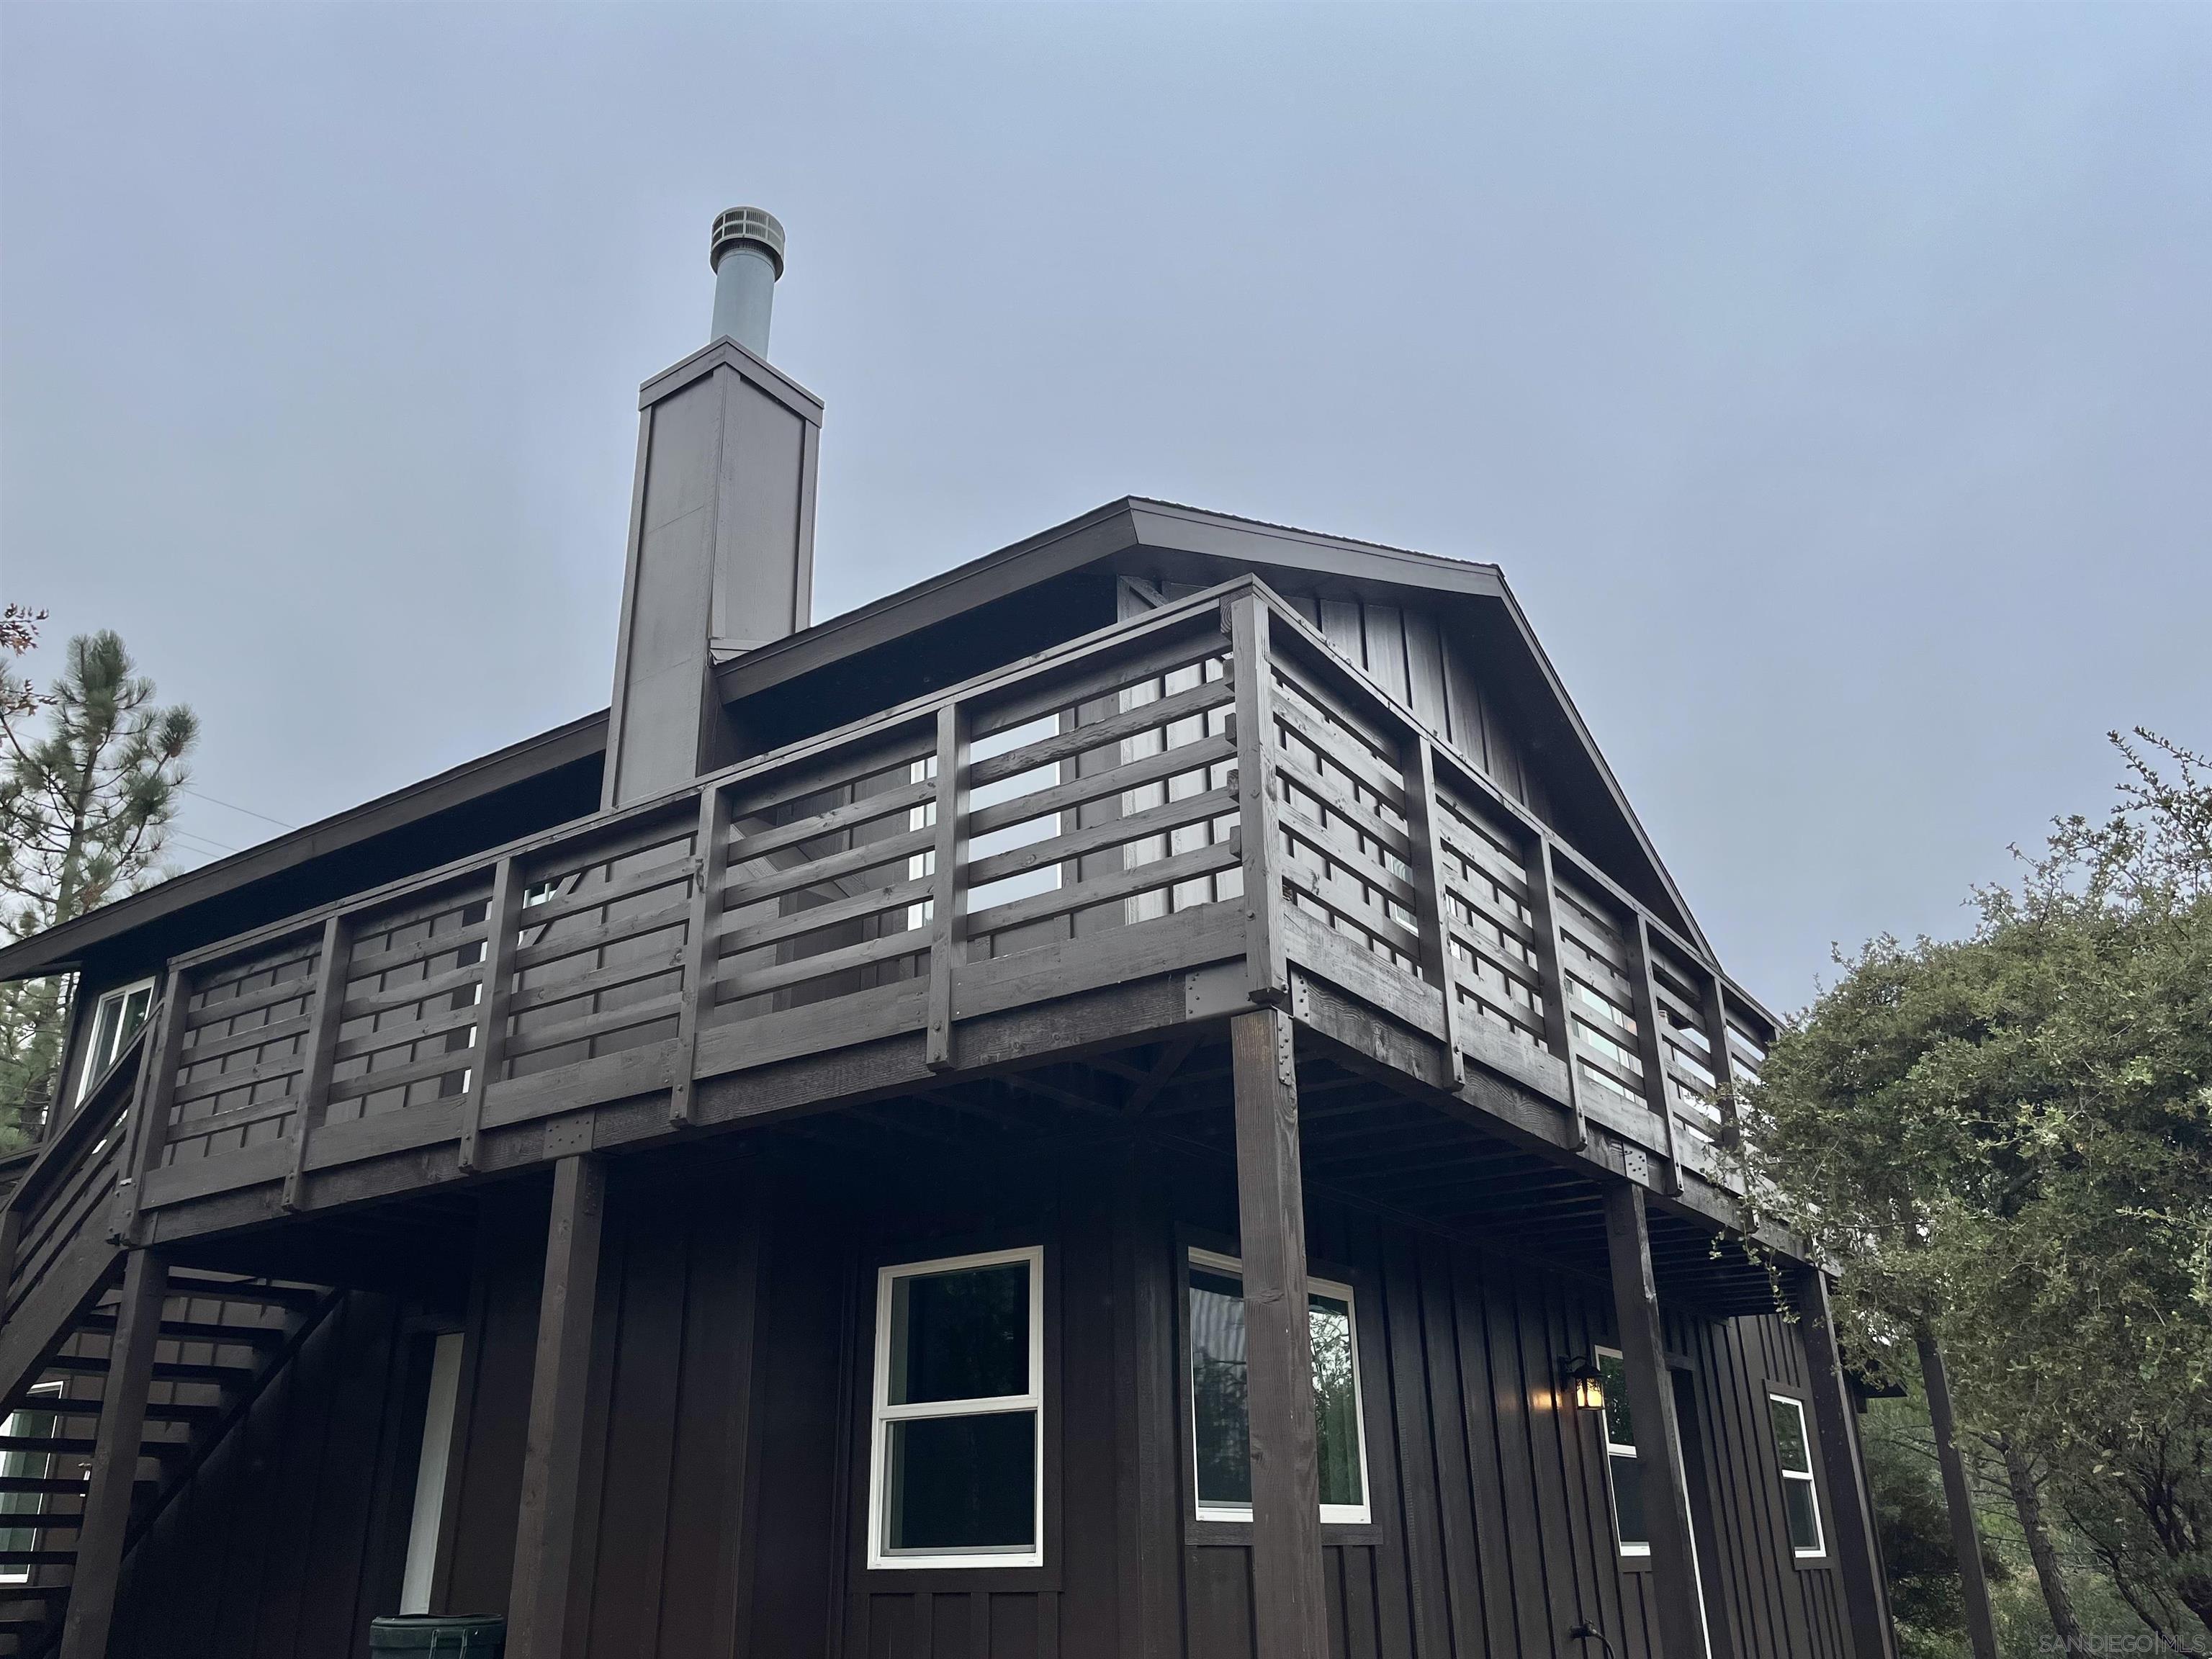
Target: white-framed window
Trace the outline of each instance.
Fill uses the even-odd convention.
[[[1600,1347],[1596,1351],[1605,1401],[1601,1415],[1606,1447],[1608,1484],[1619,1551],[1623,1556],[1643,1557],[1650,1554],[1650,1534],[1645,1512],[1643,1475],[1633,1431],[1624,1358],[1619,1351]]]
[[[1193,1249],[1187,1261],[1193,1469],[1196,1516],[1205,1520],[1250,1521],[1252,1514],[1244,1305],[1241,1262],[1235,1258]],[[1358,1353],[1356,1300],[1352,1286],[1309,1278],[1309,1328],[1312,1350],[1321,1520],[1333,1523],[1366,1523],[1371,1519]]]
[[[0,1492],[0,1551],[28,1551],[37,1548],[37,1530],[32,1526],[10,1524],[16,1517],[37,1517],[45,1509],[45,1495],[34,1492]],[[0,1434],[10,1438],[52,1439],[58,1425],[56,1413],[39,1405],[27,1403],[0,1421]],[[52,1478],[54,1459],[50,1451],[11,1448],[0,1452],[0,1475],[14,1479],[42,1480]],[[27,1565],[0,1565],[0,1585],[28,1583],[33,1570]],[[64,1391],[62,1381],[36,1383],[28,1392],[29,1401],[58,1400]]]
[[[1770,1419],[1782,1476],[1785,1513],[1793,1554],[1798,1558],[1818,1558],[1826,1553],[1820,1514],[1810,1439],[1803,1404],[1796,1398],[1769,1392]]]
[[[878,1276],[871,1421],[868,1563],[874,1569],[1038,1566],[1043,1564],[1043,1251],[1031,1247],[882,1267]]]
[[[76,1097],[81,1102],[122,1051],[123,1047],[143,1023],[151,1006],[155,988],[155,980],[149,978],[137,983],[104,993],[95,1006],[89,1029],[88,1044]]]

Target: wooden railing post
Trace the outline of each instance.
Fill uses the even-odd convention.
[[[187,981],[182,971],[173,965],[167,973],[162,997],[155,1016],[160,1022],[143,1055],[118,1179],[118,1208],[110,1237],[114,1243],[132,1243],[138,1240],[145,1178],[157,1164],[167,1140],[167,1116],[180,1061],[186,1023]]]
[[[1256,592],[1249,589],[1224,601],[1237,685],[1234,702],[1242,850],[1243,899],[1245,909],[1249,993],[1255,1002],[1279,1005],[1289,1000],[1288,969],[1275,911],[1282,900],[1279,866],[1281,841],[1272,756],[1275,740],[1268,611]]]
[[[935,738],[935,812],[928,999],[924,1061],[933,1070],[950,1069],[956,1064],[953,998],[955,974],[966,957],[966,884],[963,879],[968,853],[970,789],[969,782],[971,716],[969,704],[956,700],[939,708]]]
[[[1416,857],[1412,874],[1422,902],[1419,921],[1422,947],[1421,972],[1439,988],[1450,1085],[1455,1091],[1466,1087],[1465,1062],[1460,1042],[1461,1016],[1450,946],[1449,897],[1441,833],[1442,807],[1437,791],[1434,746],[1430,736],[1410,726],[1403,741],[1413,763],[1401,768],[1405,780],[1411,847]]]
[[[1292,1023],[1286,1011],[1264,1007],[1231,1018],[1237,1172],[1246,1330],[1248,1419],[1253,1510],[1252,1584],[1257,1651],[1269,1659],[1322,1659],[1328,1629],[1319,1522],[1318,1463]]]
[[[563,1157],[556,1166],[539,1314],[509,1601],[507,1653],[514,1659],[561,1659],[567,1647],[569,1591],[585,1518],[580,1503],[586,1390],[593,1340],[605,1193],[605,1170],[599,1156],[587,1153]]]
[[[1560,927],[1554,861],[1550,839],[1540,833],[1535,836],[1525,866],[1533,915],[1534,939],[1542,1000],[1541,1012],[1547,1045],[1564,1062],[1566,1071],[1566,1086],[1577,1151],[1588,1148],[1589,1127],[1571,1033],[1571,1016]]]
[[[143,1249],[133,1249],[126,1259],[87,1490],[80,1518],[72,1583],[59,1651],[62,1659],[105,1659],[125,1549],[167,1286],[167,1268],[161,1256]]]
[[[507,856],[495,864],[487,912],[476,1055],[463,1101],[457,1155],[458,1167],[465,1173],[477,1168],[483,1109],[486,1093],[501,1062],[510,1005],[514,955],[516,949],[524,886],[514,856]]]
[[[1732,1151],[1738,1143],[1739,1122],[1733,1058],[1730,1050],[1723,984],[1717,971],[1703,975],[1704,1005],[1703,1012],[1709,1052],[1709,1066],[1714,1079],[1717,1105]]]
[[[720,925],[726,874],[732,817],[728,789],[713,783],[702,789],[694,849],[695,874],[687,923],[682,1004],[671,1081],[670,1125],[679,1128],[691,1123],[698,1036],[702,1027],[714,1005]]]
[[[302,1048],[303,1067],[301,1076],[301,1103],[295,1115],[290,1164],[281,1194],[281,1206],[287,1212],[299,1209],[311,1135],[326,1112],[347,983],[346,966],[350,952],[350,928],[347,917],[335,913],[326,919],[319,944],[309,1031]]]
[[[1656,1297],[1643,1188],[1623,1179],[1605,1182],[1603,1198],[1613,1288],[1650,1547],[1652,1589],[1662,1659],[1704,1659],[1708,1650],[1679,1428]]]
[[[1631,926],[1623,932],[1629,957],[1632,1010],[1638,1026],[1638,1047],[1646,1104],[1662,1118],[1664,1152],[1668,1166],[1668,1192],[1678,1195],[1684,1190],[1676,1121],[1668,1085],[1665,1042],[1662,1028],[1662,1012],[1654,981],[1650,929],[1644,914],[1639,909],[1632,914]]]

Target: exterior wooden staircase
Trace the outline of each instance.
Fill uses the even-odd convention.
[[[0,1197],[0,1273],[5,1273],[5,1318],[0,1325],[0,1656],[40,1656],[55,1651],[64,1632],[92,1460],[106,1392],[126,1253],[127,1207],[117,1182],[135,1131],[140,1042],[135,1040]],[[147,1531],[343,1295],[319,1285],[173,1265],[161,1268],[161,1313],[125,1549]]]

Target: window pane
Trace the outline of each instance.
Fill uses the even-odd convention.
[[[1310,1299],[1310,1323],[1317,1426],[1320,1500],[1325,1505],[1357,1506],[1363,1502],[1353,1355],[1351,1307],[1339,1299],[1316,1295]]]
[[[44,1479],[50,1475],[51,1454],[24,1449],[0,1452],[0,1475],[14,1478]],[[8,1415],[0,1431],[11,1437],[51,1438],[56,1429],[56,1418],[50,1413],[25,1410]],[[36,1516],[43,1510],[44,1498],[38,1493],[0,1492],[0,1516]],[[27,1528],[0,1527],[0,1550],[27,1551],[37,1547],[37,1533]],[[0,1572],[19,1581],[28,1575],[25,1569],[0,1567]]]
[[[988,1267],[897,1278],[893,1283],[889,1402],[894,1405],[1019,1395],[1030,1393],[1029,1263],[1018,1261]]]
[[[887,1547],[893,1552],[1031,1548],[1036,1540],[1036,1413],[1027,1411],[979,1416],[896,1420],[890,1425],[890,1474],[886,1518]]]
[[[146,986],[129,994],[124,1000],[118,1036],[118,1048],[143,1024],[149,1006],[153,993],[151,986]]]
[[[1776,1446],[1783,1468],[1808,1475],[1812,1471],[1802,1407],[1793,1401],[1770,1397],[1770,1412]]]
[[[1624,1359],[1616,1354],[1600,1354],[1598,1363],[1605,1399],[1604,1412],[1608,1443],[1626,1447],[1635,1445],[1632,1420],[1630,1412]]]
[[[1248,1506],[1251,1502],[1244,1308],[1239,1276],[1194,1265],[1189,1271],[1190,1334],[1197,1496],[1201,1506]],[[1343,1299],[1315,1293],[1309,1299],[1316,1422],[1320,1503],[1355,1508],[1364,1503],[1352,1309]]]
[[[1607,1456],[1612,1478],[1619,1540],[1625,1545],[1637,1544],[1646,1545],[1650,1541],[1645,1519],[1642,1488],[1643,1470],[1640,1462],[1634,1458]]]
[[[1205,1505],[1248,1504],[1251,1502],[1244,1312],[1239,1279],[1193,1267],[1189,1281],[1193,1389],[1198,1498]]]
[[[1814,1484],[1810,1480],[1786,1480],[1784,1483],[1785,1504],[1792,1546],[1794,1550],[1817,1551],[1821,1546]]]
[[[103,999],[96,1008],[90,1050],[90,1066],[88,1081],[97,1078],[112,1060],[116,1052],[119,1038],[122,999],[112,997]]]

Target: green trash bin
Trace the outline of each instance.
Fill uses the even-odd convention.
[[[414,1614],[378,1617],[372,1620],[370,1634],[371,1655],[405,1655],[427,1659],[433,1655],[465,1656],[465,1659],[501,1659],[505,1650],[506,1620],[501,1616]]]

